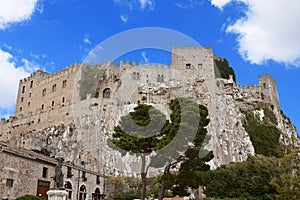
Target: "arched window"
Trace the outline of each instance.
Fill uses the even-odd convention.
[[[86,198],[87,193],[86,188],[83,184],[80,188],[79,195],[79,200],[85,200]]]
[[[101,194],[100,193],[100,189],[98,188],[96,188],[95,193]]]
[[[104,88],[103,94],[103,98],[110,98],[111,90],[110,88],[106,88],[105,90]]]
[[[55,83],[52,87],[52,92],[56,92],[56,85]]]
[[[67,80],[64,80],[62,86],[62,88],[65,88],[67,85]]]
[[[101,196],[100,189],[98,188],[96,188],[94,193],[92,195],[92,200],[101,200]]]
[[[72,185],[70,181],[67,181],[65,185],[64,186],[64,187],[68,193],[68,199],[72,199]]]

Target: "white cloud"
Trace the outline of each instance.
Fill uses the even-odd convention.
[[[153,0],[113,0],[115,4],[128,7],[131,10],[138,9],[145,10],[150,9],[148,10],[153,10],[155,5],[155,1]]]
[[[299,10],[300,4],[300,0],[291,0],[287,1],[279,0],[230,0],[245,3],[245,17],[239,19],[232,24],[227,26],[226,32],[237,34],[237,41],[240,55],[246,60],[252,63],[258,64],[262,64],[267,61],[271,60],[288,65],[300,66],[300,14]],[[231,1],[221,4],[221,0],[212,0],[211,3],[216,6],[222,8]]]
[[[142,56],[144,60],[145,63],[149,63],[149,61],[147,57],[145,52],[142,52]]]
[[[91,44],[91,42],[88,35],[86,35],[83,40],[84,43],[87,44]]]
[[[29,19],[36,9],[37,9],[41,12],[43,12],[41,8],[37,6],[38,0],[1,0],[0,13],[0,29],[4,29],[8,27],[10,24],[24,21]]]
[[[233,0],[211,0],[211,4],[219,8],[220,9],[224,9],[222,8]]]
[[[2,112],[8,112],[4,110],[13,110],[13,107],[15,104],[17,93],[19,81],[20,79],[28,76],[34,71],[38,69],[39,69],[38,65],[29,61],[26,59],[21,59],[20,63],[24,64],[21,66],[17,66],[16,62],[14,60],[16,59],[11,54],[0,49],[0,110],[2,110]]]
[[[128,21],[128,17],[124,16],[125,15],[120,15],[120,19],[125,23]]]
[[[148,7],[148,8],[153,9],[154,3],[154,1],[152,0],[139,0],[140,5],[141,9],[144,9]]]

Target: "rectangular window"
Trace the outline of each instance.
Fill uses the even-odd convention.
[[[48,174],[48,168],[47,167],[43,167],[42,176],[43,178],[47,178]]]
[[[70,178],[73,176],[72,172],[72,168],[71,167],[67,167],[67,177]]]
[[[33,86],[33,81],[31,81],[30,88],[34,87]]]
[[[9,187],[13,187],[13,179],[7,179],[6,182],[6,186]]]
[[[46,88],[44,88],[42,92],[42,96],[45,96],[46,94]]]
[[[72,191],[68,191],[68,199],[72,199]]]
[[[96,177],[96,184],[100,184],[100,176],[98,174]]]

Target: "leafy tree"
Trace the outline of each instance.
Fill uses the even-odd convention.
[[[163,132],[166,136],[164,139],[160,140],[158,146],[159,147],[172,143],[171,149],[164,152],[160,152],[150,165],[160,167],[159,164],[164,164],[164,174],[160,177],[161,187],[159,198],[161,200],[163,199],[166,189],[173,189],[173,184],[178,184],[180,188],[186,188],[187,186],[198,187],[198,180],[194,180],[192,186],[190,177],[194,177],[194,172],[201,171],[205,171],[209,170],[209,166],[204,163],[212,159],[212,152],[201,152],[206,154],[207,156],[199,157],[202,145],[206,137],[207,131],[205,127],[209,124],[208,111],[206,107],[198,104],[191,100],[184,98],[178,98],[171,101],[169,105],[171,112],[171,123],[169,123],[164,127]],[[178,176],[171,173],[170,170],[182,162],[179,172],[180,172]],[[157,163],[156,160],[165,160],[165,163]]]
[[[269,182],[274,178],[278,177],[278,173],[277,169],[278,163],[276,158],[271,158],[265,157],[259,156],[261,157],[250,157],[247,161],[238,163],[233,163],[226,166],[222,166],[215,170],[207,172],[208,176],[204,184],[206,188],[204,192],[208,197],[221,198],[230,198],[253,199],[274,199],[277,193],[274,186]]]
[[[276,186],[276,190],[280,194],[276,195],[276,199],[281,200],[281,199],[298,200],[300,196],[300,152],[296,151],[279,159],[279,165],[278,169],[280,173],[280,176],[272,180],[272,185]]]
[[[113,184],[114,186],[113,194],[115,200],[129,200],[139,198],[141,194],[141,183],[140,179],[132,177],[123,177],[119,176],[115,177],[111,176],[110,178],[109,176],[109,183]]]
[[[134,107],[134,112],[130,112],[128,115],[121,117],[121,119],[118,126],[115,127],[113,137],[110,141],[124,153],[138,153],[141,157],[141,168],[142,188],[141,199],[145,199],[146,194],[147,178],[147,174],[149,166],[150,165],[146,166],[146,156],[149,156],[157,147],[158,142],[165,136],[160,133],[166,122],[165,115],[150,105],[143,104],[139,104],[135,109]]]

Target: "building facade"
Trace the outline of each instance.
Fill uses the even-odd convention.
[[[6,143],[0,142],[0,198],[5,199],[14,199],[27,194],[34,195],[48,199],[46,192],[50,189],[54,187],[54,183],[53,178],[55,174],[55,167],[57,163],[56,159],[28,150],[10,145]],[[82,200],[87,199],[100,200],[105,198],[105,191],[106,177],[102,174],[85,169],[83,162],[81,166],[76,166],[64,161],[62,169],[64,176],[64,186],[68,193],[68,200]]]

